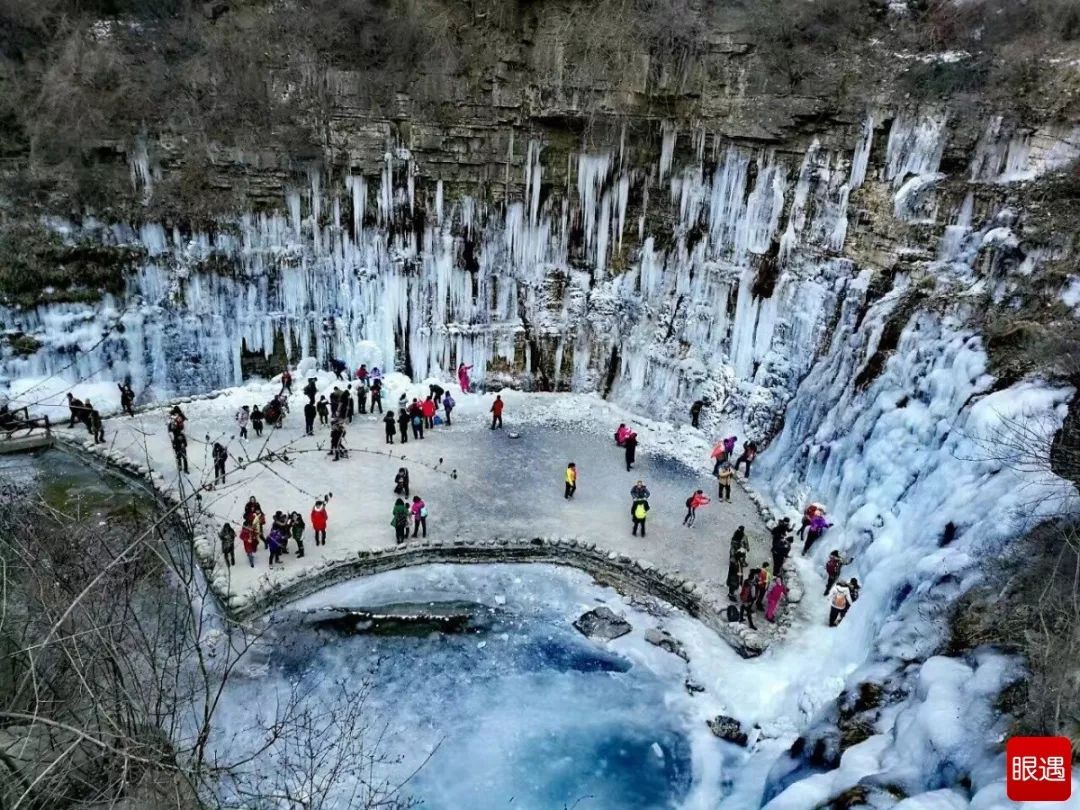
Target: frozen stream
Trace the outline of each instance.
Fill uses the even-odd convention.
[[[682,640],[716,644],[708,630],[665,606],[652,605],[647,612],[580,572],[549,565],[432,565],[374,576],[329,588],[276,615],[241,677],[229,686],[216,748],[234,755],[256,743],[271,707],[285,700],[295,683],[312,690],[304,699],[322,707],[340,700],[339,682],[372,684],[367,706],[375,727],[387,722],[384,753],[403,757],[387,778],[403,779],[435,752],[405,790],[433,810],[469,808],[663,808],[715,806],[726,781],[725,772],[744,757],[742,750],[711,735],[704,721],[717,706],[709,694],[690,696],[684,685],[688,668],[683,660],[644,641],[644,630],[677,620]],[[428,632],[350,633],[311,627],[297,612],[324,607],[373,607],[426,602],[472,613],[468,631],[456,633]],[[628,618],[634,630],[613,642],[591,641],[572,627],[573,619],[602,603]],[[355,786],[348,777],[338,785],[338,806],[344,807]],[[263,762],[282,761],[271,754]]]

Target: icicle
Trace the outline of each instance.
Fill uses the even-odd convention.
[[[321,254],[321,176],[318,168],[312,167],[308,171],[311,189],[312,225],[313,248],[316,255]]]
[[[865,179],[872,144],[874,129],[874,120],[872,114],[868,114],[863,124],[861,136],[853,155],[847,187],[852,190],[861,187]]]
[[[441,226],[443,221],[444,193],[444,188],[443,179],[438,179],[436,185],[436,223]]]
[[[938,169],[946,141],[946,116],[942,113],[927,113],[921,116],[908,112],[901,112],[892,123],[886,149],[886,178],[896,189],[912,175],[933,174]]]
[[[677,137],[677,128],[675,124],[664,120],[661,126],[662,138],[661,153],[659,165],[659,179],[661,183],[670,171],[673,163],[674,153]]]

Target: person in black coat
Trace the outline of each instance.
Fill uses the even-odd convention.
[[[701,400],[696,400],[692,405],[690,409],[691,421],[692,427],[697,428],[699,427],[699,423],[700,415],[705,403]]]
[[[385,435],[386,443],[392,445],[394,442],[394,437],[396,430],[396,419],[392,410],[385,413],[383,419],[385,430]]]
[[[408,430],[410,423],[410,417],[406,408],[400,408],[397,419],[399,427],[400,439],[402,444],[407,443],[408,439]]]
[[[262,436],[264,424],[264,413],[257,405],[252,408],[250,415],[251,424],[257,436]]]
[[[623,447],[624,447],[626,467],[627,471],[630,471],[636,459],[636,450],[638,442],[636,433],[631,433],[624,441]]]
[[[313,429],[317,413],[316,405],[312,402],[308,402],[304,406],[305,432],[309,436],[313,435]]]
[[[226,481],[226,473],[227,449],[219,442],[215,442],[212,447],[212,456],[214,468],[215,484],[220,483],[224,484]]]
[[[303,394],[307,396],[310,404],[314,405],[317,392],[316,378],[309,378],[303,390]]]

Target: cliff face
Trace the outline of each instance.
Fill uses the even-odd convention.
[[[68,36],[66,52],[40,69],[23,53],[20,71],[38,81],[38,112],[21,123],[26,140],[4,167],[7,206],[0,317],[9,336],[0,365],[3,377],[128,378],[151,396],[221,387],[309,355],[395,366],[419,378],[470,362],[490,384],[589,390],[668,417],[702,396],[764,438],[778,425],[784,404],[850,306],[855,316],[902,284],[903,308],[858,377],[864,388],[893,351],[904,317],[957,287],[953,265],[978,270],[980,293],[1054,269],[1040,294],[1057,298],[1072,239],[1028,215],[1044,177],[1062,171],[1080,155],[1080,132],[1069,119],[1078,70],[1069,59],[1049,59],[1054,101],[1035,93],[998,116],[989,90],[921,104],[910,95],[926,68],[978,73],[975,55],[904,51],[934,21],[847,0],[818,4],[706,5],[667,2],[406,4],[392,20],[378,4],[207,4],[204,18],[102,19]],[[87,123],[86,141],[73,159],[45,115],[58,86],[81,98],[90,92],[74,67],[127,65],[138,56],[144,61],[115,77],[127,101],[99,93],[102,107],[114,102],[115,120]],[[166,76],[157,81],[151,51],[165,53]],[[263,47],[270,34],[289,35],[278,52]],[[98,194],[88,208],[87,171]],[[386,35],[375,43],[359,33],[373,29]]]

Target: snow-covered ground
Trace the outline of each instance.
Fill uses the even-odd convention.
[[[241,440],[233,417],[242,405],[263,405],[280,387],[274,382],[259,382],[181,404],[187,418],[189,475],[178,472],[165,427],[167,408],[153,408],[134,417],[116,416],[105,421],[107,448],[162,475],[169,486],[186,495],[212,481],[211,445],[220,440],[230,452],[227,482],[201,494],[201,520],[219,562],[216,533],[225,520],[239,528],[245,502],[254,494],[269,519],[275,511],[299,511],[307,520],[315,500],[330,495],[327,545],[316,548],[308,531],[303,560],[286,554],[284,565],[269,569],[268,553],[261,550],[252,569],[237,542],[237,567],[216,566],[213,576],[223,591],[244,596],[266,583],[309,573],[323,562],[352,558],[359,549],[385,548],[395,541],[390,523],[395,473],[401,465],[409,469],[412,492],[427,503],[429,536],[448,540],[535,537],[577,537],[692,579],[717,594],[725,592],[729,540],[736,527],[744,524],[751,539],[752,565],[769,560],[767,534],[758,509],[740,486],[733,487],[731,503],[714,501],[699,511],[694,528],[684,528],[685,500],[698,487],[715,499],[708,440],[698,430],[637,422],[593,396],[542,395],[505,391],[504,429],[491,431],[488,410],[495,396],[452,392],[458,403],[451,426],[427,431],[424,439],[386,445],[381,415],[355,414],[346,439],[351,456],[335,463],[328,455],[329,428],[317,425],[315,437],[303,436],[301,382],[295,386],[284,428]],[[641,478],[651,490],[647,538],[631,536],[630,488]],[[641,441],[634,470],[626,472],[623,452],[610,436],[622,420],[637,427]],[[402,375],[391,376],[385,401],[396,405],[403,391],[411,397],[427,394],[427,385],[410,385]],[[563,498],[563,475],[571,460],[578,466],[578,491],[571,502]],[[338,383],[331,374],[318,374],[320,392],[328,394]],[[79,425],[63,435],[88,442],[87,432]],[[273,452],[274,459],[250,463]]]

